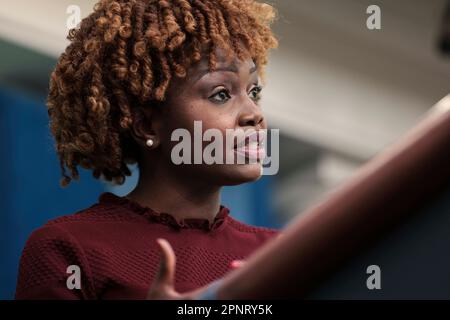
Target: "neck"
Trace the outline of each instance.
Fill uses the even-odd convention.
[[[179,221],[188,218],[201,218],[213,221],[220,208],[220,187],[214,187],[203,185],[189,177],[176,176],[177,171],[179,171],[157,162],[152,159],[151,162],[145,160],[140,166],[140,176],[136,188],[126,196],[141,205],[149,207],[159,212],[165,212],[170,214]],[[151,166],[145,165],[150,162]]]

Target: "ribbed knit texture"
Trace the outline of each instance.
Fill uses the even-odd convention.
[[[145,208],[130,200],[116,196],[110,193],[103,193],[96,204],[79,212],[52,220],[32,233],[25,246],[21,259],[15,299],[145,299],[150,286],[159,267],[160,255],[159,248],[155,242],[157,238],[165,238],[173,247],[177,258],[175,288],[180,292],[189,291],[205,285],[223,276],[231,270],[230,264],[233,260],[244,259],[263,243],[277,234],[275,230],[246,225],[232,218],[228,209],[222,206],[213,223],[209,223],[206,219],[186,219],[178,222],[169,214],[156,212],[149,208]],[[66,272],[69,265],[78,265],[81,270],[81,289],[67,289],[66,280],[71,275]]]

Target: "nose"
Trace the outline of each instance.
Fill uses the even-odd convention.
[[[242,103],[242,108],[241,112],[239,116],[239,127],[253,127],[257,129],[261,129],[263,125],[264,120],[264,116],[262,112],[260,107],[251,99],[248,96]]]

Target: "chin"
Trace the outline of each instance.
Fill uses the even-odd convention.
[[[227,186],[237,185],[241,184],[255,181],[259,179],[262,175],[262,165],[258,163],[256,164],[250,164],[232,165],[227,167],[223,175],[224,179],[223,180],[222,185]]]

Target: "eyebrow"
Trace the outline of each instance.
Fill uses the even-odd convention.
[[[208,73],[223,72],[230,72],[237,73],[239,72],[237,66],[233,64],[233,65],[217,68],[213,71],[211,72],[209,69],[209,68],[201,70],[198,75],[194,78],[194,82],[196,82],[202,78],[202,77]],[[249,74],[252,74],[257,71],[257,66],[255,65],[249,70]]]

